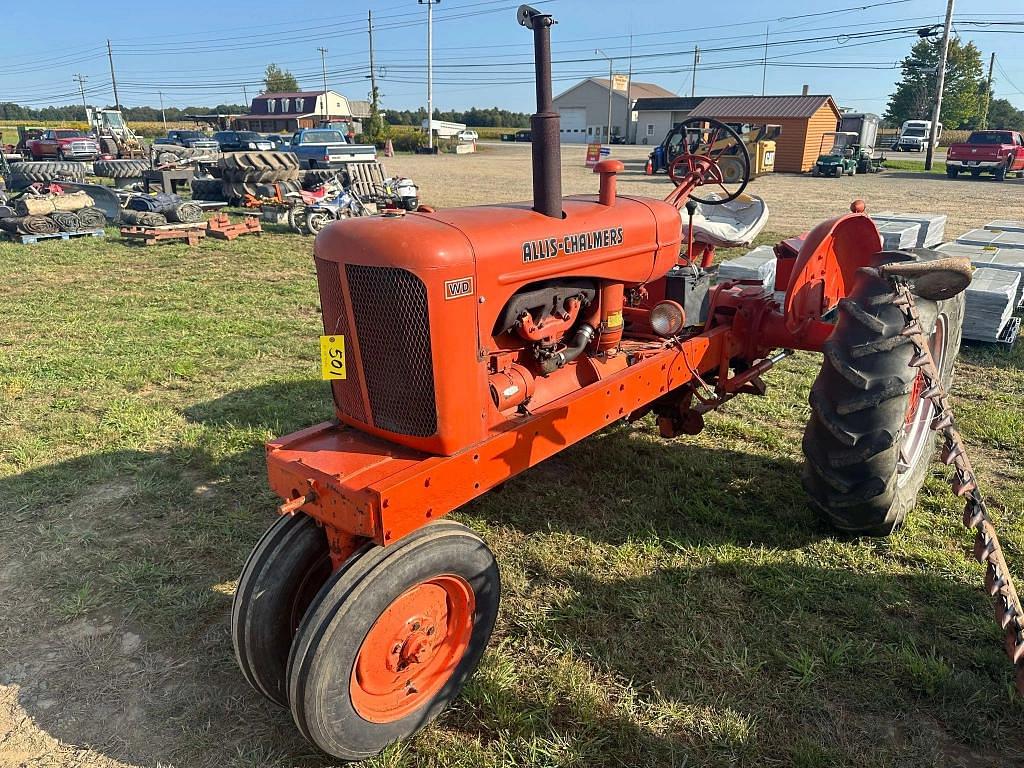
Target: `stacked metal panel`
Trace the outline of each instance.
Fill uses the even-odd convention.
[[[896,250],[913,248],[917,246],[921,224],[917,222],[899,221],[876,222],[877,227],[882,239],[882,247],[886,250]]]
[[[1024,249],[1024,232],[982,229],[974,229],[957,238],[957,243],[972,245],[979,245],[1002,249],[1009,248]]]
[[[1015,307],[1018,288],[1021,278],[1019,274],[1013,271],[986,267],[975,270],[971,283],[966,290],[966,301],[963,334],[964,338],[987,342],[1003,341],[1004,330],[1008,327]]]
[[[739,257],[722,262],[719,266],[718,282],[723,282],[727,280],[753,280],[761,282],[765,287],[771,289],[774,284],[777,263],[777,259],[772,246],[762,245]]]
[[[1004,220],[995,220],[985,225],[984,229],[996,231],[1024,232],[1024,221]]]
[[[916,223],[920,225],[916,247],[934,247],[943,241],[947,218],[946,214],[919,213],[904,213],[885,211],[880,213],[871,215],[872,219],[879,225],[891,222]]]

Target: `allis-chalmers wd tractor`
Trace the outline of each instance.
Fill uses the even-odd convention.
[[[428,723],[450,703],[480,662],[497,616],[501,586],[496,561],[481,538],[445,515],[611,423],[654,413],[664,437],[700,432],[704,414],[742,393],[764,394],[763,374],[791,350],[822,351],[824,361],[811,393],[812,416],[803,439],[810,501],[846,532],[887,535],[912,508],[933,452],[933,429],[945,432],[944,461],[953,464],[990,578],[1015,662],[1022,654],[1018,603],[944,394],[959,346],[968,266],[924,252],[881,252],[878,231],[863,213],[850,213],[819,225],[799,243],[779,244],[779,299],[760,284],[726,282],[709,287],[709,254],[681,247],[681,210],[700,192],[709,203],[733,197],[709,148],[730,145],[747,158],[739,138],[717,121],[704,120],[672,168],[677,185],[666,201],[616,194],[617,160],[602,161],[598,196],[561,197],[558,117],[551,105],[550,16],[523,5],[518,20],[534,32],[538,109],[532,120],[534,202],[348,220],[325,227],[314,243],[324,329],[321,345],[325,377],[331,379],[336,418],[267,444],[269,484],[284,500],[280,517],[258,543],[242,571],[232,611],[232,631],[238,662],[247,680],[266,697],[289,709],[303,735],[341,760],[363,760]]]

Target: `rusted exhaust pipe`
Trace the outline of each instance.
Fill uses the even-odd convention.
[[[520,24],[534,32],[537,111],[531,118],[533,187],[534,191],[534,211],[550,217],[562,219],[562,198],[560,172],[560,119],[553,107],[551,65],[550,28],[556,22],[551,15],[522,4],[518,10],[517,17]]]

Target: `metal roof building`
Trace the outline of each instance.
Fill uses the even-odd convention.
[[[818,156],[823,134],[837,129],[840,113],[832,97],[828,95],[791,95],[787,96],[730,96],[706,98],[690,112],[691,117],[708,117],[731,123],[775,124],[782,127],[781,135],[776,139],[775,171],[800,173],[810,170]]]

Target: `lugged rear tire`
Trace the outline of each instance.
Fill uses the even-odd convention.
[[[824,347],[824,362],[810,392],[811,415],[802,441],[806,461],[802,481],[813,505],[827,516],[838,529],[858,535],[886,536],[898,528],[914,505],[934,452],[936,434],[929,429],[933,406],[919,395],[922,383],[917,370],[908,366],[914,347],[899,332],[905,327],[902,311],[891,303],[894,295],[887,280],[861,273],[849,297],[839,302],[837,326]],[[939,302],[916,298],[916,303],[946,388],[952,384],[953,366],[960,346],[964,308],[964,294]],[[936,258],[937,253],[917,248],[913,253],[893,253],[891,260]]]

